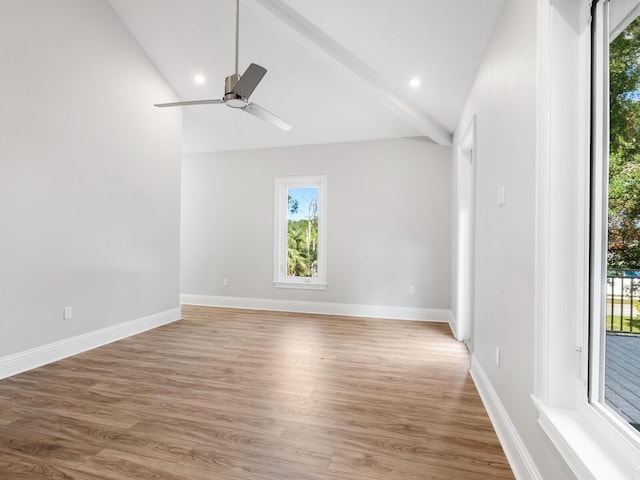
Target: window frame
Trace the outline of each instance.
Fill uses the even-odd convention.
[[[579,0],[574,3],[540,0],[538,4],[538,58],[536,206],[535,360],[533,403],[538,410],[538,423],[578,479],[634,479],[640,472],[640,448],[615,423],[607,412],[589,401],[589,369],[596,367],[589,362],[591,296],[593,287],[590,269],[592,180],[591,151],[608,147],[597,134],[598,126],[591,123],[591,119],[605,111],[608,119],[608,105],[592,95],[593,72],[597,70],[598,57],[591,54],[605,42],[596,43],[597,34],[602,39],[604,27],[592,21],[592,14],[608,0]],[[579,18],[575,24],[566,21],[567,16],[579,13]]]
[[[605,396],[606,324],[606,301],[604,301],[607,284],[608,212],[608,194],[609,174],[608,170],[610,125],[609,124],[609,47],[611,40],[615,35],[609,33],[609,15],[608,10],[609,0],[594,0],[593,19],[592,84],[592,128],[591,179],[590,196],[591,200],[590,257],[589,327],[588,368],[588,385],[587,392],[588,400],[593,408],[636,448],[640,449],[640,432],[634,429],[605,402]],[[638,14],[637,7],[627,15],[633,20]],[[616,28],[613,33],[621,33],[620,28]],[[625,19],[626,25],[631,22]]]
[[[274,182],[274,249],[273,282],[275,287],[282,288],[317,290],[326,290],[327,284],[327,175],[311,175],[307,176],[289,176],[275,177]],[[293,188],[305,188],[313,187],[318,189],[318,207],[317,211],[318,221],[318,277],[299,277],[287,275],[288,215],[288,189]]]

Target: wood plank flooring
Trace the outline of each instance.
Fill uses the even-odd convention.
[[[468,372],[468,356],[463,345],[453,339],[447,325],[184,306],[182,321],[0,381],[0,479],[130,480],[135,479],[188,480],[327,480],[510,479],[514,478]]]

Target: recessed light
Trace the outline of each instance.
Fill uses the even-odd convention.
[[[414,77],[410,79],[409,84],[411,87],[416,88],[420,87],[421,83],[419,78],[415,77]]]
[[[204,75],[200,74],[196,74],[194,77],[194,82],[199,85],[203,85],[205,83],[205,79]]]

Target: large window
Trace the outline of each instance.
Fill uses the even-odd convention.
[[[275,224],[274,283],[277,287],[294,288],[325,289],[326,283],[326,176],[312,176],[308,177],[277,177],[275,183]]]
[[[639,442],[637,432],[640,428],[640,21],[638,7],[629,1],[620,2],[600,0],[595,9],[593,100],[594,106],[591,203],[591,287],[589,401],[617,428],[633,442]]]

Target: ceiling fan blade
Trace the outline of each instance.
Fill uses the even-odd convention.
[[[252,62],[233,88],[232,92],[244,99],[248,98],[265,75],[267,71],[266,69]]]
[[[245,106],[240,109],[263,120],[285,131],[291,130],[292,126],[285,122],[281,119],[267,110],[252,102]]]
[[[159,107],[163,107],[186,106],[192,105],[211,104],[221,104],[226,103],[221,99],[211,99],[209,100],[203,100],[187,101],[167,103],[158,104],[154,104],[154,106]]]

